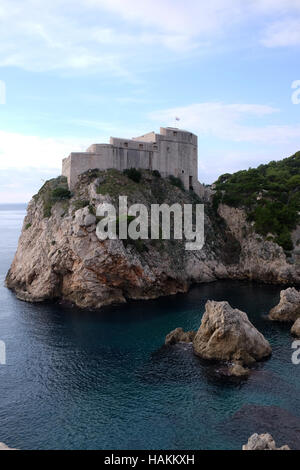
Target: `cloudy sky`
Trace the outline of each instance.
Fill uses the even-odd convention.
[[[160,126],[174,125],[174,116],[180,116],[179,126],[194,132],[199,136],[199,180],[208,184],[222,174],[288,156],[300,149],[300,106],[292,103],[292,94],[298,97],[294,82],[300,79],[299,59],[300,47],[300,0],[110,0],[0,0],[0,202],[27,202],[45,180],[60,173],[61,160],[72,151],[83,150],[92,143],[107,142],[110,136],[130,137],[153,130],[158,131]]]

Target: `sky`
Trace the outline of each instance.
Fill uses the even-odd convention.
[[[108,142],[110,136],[130,138],[151,131],[159,131],[160,126],[175,126],[175,116],[180,118],[176,126],[198,134],[199,181],[210,184],[221,175],[287,157],[300,150],[300,0],[184,0],[51,0],[0,0],[0,203],[29,201],[45,180],[61,174],[61,160],[71,152],[85,150],[90,144]]]

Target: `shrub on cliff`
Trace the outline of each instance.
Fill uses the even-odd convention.
[[[182,190],[184,190],[184,186],[182,181],[180,178],[176,177],[172,176],[174,175],[170,175],[169,178],[170,183],[174,186],[180,188]]]
[[[33,198],[37,200],[41,199],[43,203],[43,215],[47,218],[51,216],[51,211],[54,204],[59,201],[64,201],[65,204],[68,204],[68,201],[71,196],[68,186],[67,180],[64,176],[60,176],[47,181],[46,181],[42,187],[39,191]]]
[[[131,168],[123,171],[123,172],[126,176],[132,180],[137,183],[139,183],[142,177],[142,175],[140,171],[135,168]]]
[[[152,173],[154,177],[160,178],[161,176],[160,172],[157,170],[153,170]]]
[[[67,188],[59,186],[59,187],[56,188],[52,190],[52,195],[51,195],[54,200],[57,200],[68,199],[71,197],[71,193],[70,192]]]

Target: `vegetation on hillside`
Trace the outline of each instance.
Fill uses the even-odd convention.
[[[131,168],[129,169],[125,169],[123,172],[125,175],[133,181],[137,183],[139,183],[142,177],[142,175],[141,171],[140,171],[135,168]]]
[[[181,179],[172,175],[169,176],[169,181],[173,186],[177,187],[182,190],[184,190],[184,185]]]
[[[299,215],[300,207],[300,151],[294,155],[279,161],[272,161],[268,164],[262,165],[255,169],[250,168],[247,170],[239,171],[233,174],[225,174],[220,176],[215,184],[216,192],[214,198],[214,208],[221,202],[231,206],[245,208],[247,212],[249,221],[254,221],[254,227],[256,232],[266,236],[270,234],[274,235],[274,240],[286,250],[293,250],[293,244],[291,238],[291,232],[296,226],[300,219]]]
[[[67,203],[71,197],[71,193],[68,188],[67,178],[60,176],[47,181],[45,183],[39,191],[37,195],[34,196],[35,199],[41,198],[43,202],[43,210],[45,219],[51,217],[51,211],[54,204],[59,201],[64,201]]]

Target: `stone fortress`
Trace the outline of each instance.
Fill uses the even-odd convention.
[[[162,177],[167,177],[172,175],[181,179],[186,190],[194,190],[199,196],[203,195],[204,188],[198,181],[198,155],[197,136],[190,132],[175,128],[161,128],[159,134],[151,132],[139,137],[128,139],[110,137],[110,144],[94,144],[89,147],[86,152],[73,152],[67,158],[63,159],[62,166],[62,175],[67,177],[70,190],[72,190],[76,184],[79,175],[90,169],[94,169],[105,170],[113,168],[123,171],[123,170],[133,168],[159,171]]]

